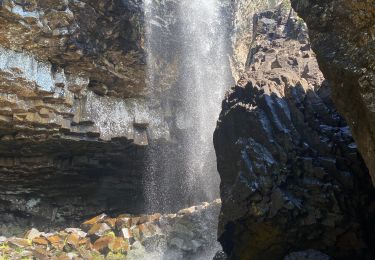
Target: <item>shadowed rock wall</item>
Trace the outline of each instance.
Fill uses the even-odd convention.
[[[292,5],[298,13],[308,24],[312,47],[316,54],[321,69],[331,86],[332,90],[332,97],[338,110],[346,120],[352,131],[353,136],[368,167],[374,183],[375,181],[375,71],[375,2],[371,0],[352,1],[320,0],[292,0]]]
[[[314,53],[311,49],[305,24],[285,5],[281,5],[277,10],[266,11],[254,16],[254,38],[250,52],[247,72],[229,92],[223,102],[222,110],[214,136],[214,140],[221,180],[221,188],[222,208],[219,227],[219,240],[230,259],[280,259],[292,252],[311,249],[318,250],[336,259],[372,259],[373,254],[371,244],[374,240],[374,226],[371,220],[374,216],[374,191],[370,183],[367,170],[358,152],[346,122],[335,110],[330,97],[330,89],[318,67]],[[303,252],[289,255],[293,257]]]

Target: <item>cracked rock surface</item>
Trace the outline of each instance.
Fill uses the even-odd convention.
[[[276,9],[259,13],[254,19],[254,38],[250,52],[250,64],[245,73],[236,86],[231,89],[223,102],[222,110],[214,136],[214,140],[221,180],[221,190],[222,206],[219,228],[219,239],[229,259],[280,259],[290,254],[286,259],[303,259],[304,253],[292,253],[307,250],[314,250],[322,252],[321,259],[326,259],[324,254],[335,259],[372,259],[374,253],[371,245],[374,240],[374,192],[368,173],[354,142],[349,128],[345,121],[336,111],[331,100],[330,88],[319,69],[315,56],[311,48],[305,24],[284,4]]]
[[[24,0],[20,1],[4,0],[0,2],[0,221],[0,234],[21,234],[23,228],[34,226],[42,229],[76,223],[89,216],[103,211],[110,212],[128,211],[135,214],[142,209],[142,176],[139,172],[147,144],[156,140],[169,140],[169,129],[160,106],[148,97],[150,90],[146,88],[143,13],[141,1],[120,1]]]
[[[306,22],[309,28],[309,33],[313,50],[317,55],[319,66],[332,87],[332,98],[338,110],[346,120],[352,131],[354,138],[371,174],[374,185],[375,183],[375,69],[375,2],[371,0],[354,1],[348,0],[341,1],[337,0],[292,0],[292,5],[298,13]]]

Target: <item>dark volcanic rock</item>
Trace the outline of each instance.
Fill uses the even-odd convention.
[[[99,93],[99,86],[104,85],[108,87],[108,95],[124,97],[138,96],[145,91],[145,70],[143,42],[143,15],[141,1],[131,1],[111,0],[107,1],[87,0],[82,1],[60,0],[53,1],[49,0],[25,0],[21,1],[5,0],[0,2],[0,45],[5,48],[20,52],[28,52],[36,56],[40,60],[52,62],[56,67],[62,67],[70,74],[80,74],[90,78],[90,88]]]
[[[298,252],[294,252],[290,254],[285,257],[285,260],[329,260],[333,259],[328,256],[327,255],[315,250],[305,250],[307,251]]]
[[[19,1],[5,0],[0,2],[0,234],[22,234],[22,227],[33,226],[44,229],[80,221],[84,218],[104,212],[127,211],[137,213],[142,207],[142,188],[141,161],[149,141],[168,140],[169,130],[159,104],[155,104],[148,95],[150,91],[146,86],[143,16],[142,1],[121,1],[25,0]]]
[[[353,136],[368,167],[375,185],[375,84],[375,0],[354,1],[350,0],[292,0],[292,5],[298,13],[308,24],[312,47],[316,54],[321,69],[331,86],[332,90],[332,97],[338,110],[346,120],[351,128]]]
[[[374,228],[373,219],[375,215],[374,194],[366,167],[357,151],[348,126],[335,110],[330,98],[329,87],[319,70],[314,54],[311,49],[303,21],[295,17],[292,11],[282,6],[276,10],[263,12],[255,17],[254,26],[254,38],[250,54],[248,71],[234,88],[227,94],[214,136],[214,140],[221,182],[222,209],[219,227],[219,240],[230,259],[280,259],[292,252],[312,249],[320,251],[336,259],[372,259],[373,254]]]
[[[307,251],[295,252],[294,252],[290,254],[283,259],[287,260],[329,260],[333,259],[328,256],[327,255],[315,250],[305,250]]]

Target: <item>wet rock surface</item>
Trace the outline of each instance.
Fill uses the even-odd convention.
[[[314,53],[311,49],[305,24],[285,4],[276,9],[263,12],[256,16],[254,22],[254,38],[249,56],[250,63],[247,72],[227,94],[214,136],[214,140],[221,180],[221,196],[223,204],[220,217],[219,232],[219,239],[229,259],[281,259],[290,253],[287,259],[310,259],[311,251],[307,253],[291,253],[303,250],[316,250],[335,259],[373,259],[374,226],[371,220],[374,216],[374,193],[366,167],[362,160],[346,123],[335,110],[330,97],[330,88],[319,69]],[[320,259],[327,259],[323,254]]]
[[[306,22],[309,28],[309,33],[313,50],[316,52],[318,61],[322,71],[330,83],[332,90],[332,97],[338,110],[346,120],[351,128],[353,136],[368,167],[374,183],[375,183],[375,112],[374,108],[375,78],[375,5],[374,0],[354,1],[348,0],[344,1],[332,0],[327,1],[313,0],[292,0],[292,5],[298,13]]]
[[[36,229],[32,229],[25,234],[23,238],[11,237],[0,237],[0,258],[9,259],[135,259],[139,260],[158,259],[168,260],[185,259],[205,259],[214,254],[208,249],[218,250],[219,246],[216,241],[216,234],[217,216],[220,210],[221,203],[219,200],[211,203],[206,203],[182,210],[175,214],[166,214],[140,215],[122,214],[113,219],[105,214],[99,215],[82,223],[80,228],[67,228],[58,232],[40,232]]]

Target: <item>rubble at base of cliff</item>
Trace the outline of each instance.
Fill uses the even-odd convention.
[[[214,252],[207,252],[208,248],[215,251],[220,248],[215,239],[216,235],[217,217],[220,211],[221,201],[217,200],[210,203],[205,203],[181,210],[174,214],[163,214],[140,215],[122,214],[113,218],[105,214],[101,214],[82,223],[79,228],[66,228],[58,232],[41,232],[34,228],[26,232],[24,237],[0,237],[0,259],[22,260],[31,259],[52,259],[56,260],[81,259],[88,260],[93,259],[130,259],[137,260],[146,259],[168,259],[172,260],[181,259],[207,259],[208,254],[213,256]]]

